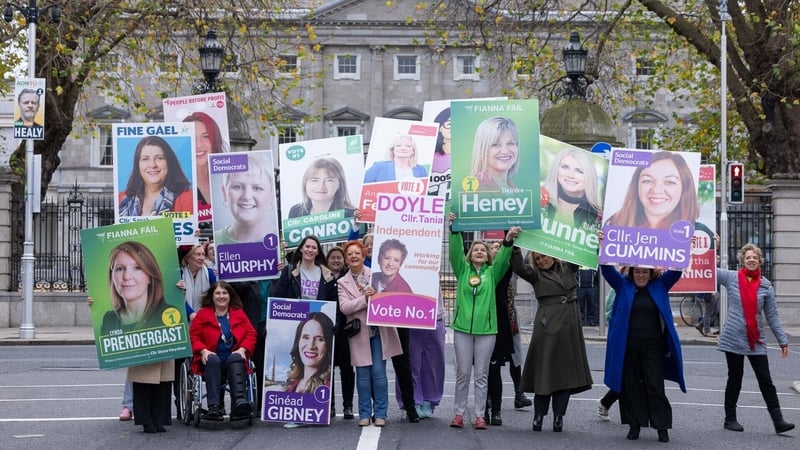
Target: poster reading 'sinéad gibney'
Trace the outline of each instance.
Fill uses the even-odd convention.
[[[333,369],[333,330],[336,318],[336,302],[277,298],[271,297],[268,302],[267,323],[267,334],[264,359],[264,384],[261,417],[263,421],[318,425],[328,425],[330,421],[331,384]]]
[[[600,264],[614,263],[624,265],[679,269],[688,267],[691,260],[691,241],[700,216],[697,193],[700,154],[691,152],[657,151],[614,148],[611,153],[609,176],[604,205],[604,238],[601,244],[599,259]]]
[[[163,218],[81,230],[80,234],[84,260],[84,268],[91,304],[91,313],[100,369],[113,369],[187,357],[191,355],[183,293],[176,285],[180,278],[172,219]]]
[[[214,154],[209,156],[209,165],[211,184],[216,265],[220,279],[234,281],[274,278],[278,276],[279,242],[277,220],[277,204],[274,175],[273,154],[268,150]]]
[[[297,247],[304,237],[313,234],[322,242],[339,242],[346,241],[352,228],[355,208],[358,203],[364,169],[364,160],[361,134],[350,136],[312,140],[279,145],[282,186],[281,195],[282,228],[283,236],[289,247]]]
[[[598,233],[601,229],[603,205],[608,167],[608,160],[599,155],[545,136],[541,136],[540,143],[541,190],[540,194],[541,216],[541,229],[523,229],[514,243],[518,246],[586,267],[596,267],[599,247]]]
[[[436,324],[439,289],[439,275],[446,199],[441,197],[395,194],[380,194],[377,199],[371,272],[371,285],[377,293],[372,295],[368,303],[367,321],[369,325],[375,325],[410,328],[435,329]]]
[[[540,229],[539,186],[539,117],[537,100],[505,100],[501,101],[452,101],[451,106],[452,134],[452,209],[456,217],[453,227],[454,231],[507,229],[513,226],[520,226],[524,229]]]
[[[114,161],[115,217],[117,223],[128,223],[162,217],[173,219],[175,239],[178,244],[190,244],[199,242],[195,232],[197,228],[197,216],[196,212],[197,198],[194,153],[195,123],[169,122],[165,123],[118,123],[112,125]]]

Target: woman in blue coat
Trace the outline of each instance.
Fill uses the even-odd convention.
[[[668,294],[670,288],[680,279],[682,272],[672,270],[661,273],[657,269],[634,267],[630,269],[628,276],[624,276],[612,266],[602,265],[601,270],[604,277],[616,292],[616,296],[609,324],[605,364],[605,384],[612,390],[620,393],[620,412],[623,424],[628,424],[630,428],[627,438],[631,440],[638,439],[641,426],[651,426],[658,431],[658,441],[669,442],[668,430],[672,425],[672,413],[670,404],[665,394],[664,380],[676,381],[684,393],[686,392],[683,371],[681,345],[674,325]]]

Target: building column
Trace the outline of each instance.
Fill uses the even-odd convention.
[[[800,179],[778,179],[769,181],[765,186],[772,191],[773,225],[772,233],[773,253],[773,263],[772,279],[780,311],[781,319],[784,324],[800,324],[800,280],[797,276],[800,271]]]
[[[11,253],[12,231],[11,223],[12,215],[11,211],[12,187],[20,182],[20,177],[12,172],[7,166],[0,169],[0,290],[6,291],[9,290],[11,281]]]

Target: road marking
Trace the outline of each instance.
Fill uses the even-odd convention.
[[[91,421],[110,420],[119,421],[119,417],[66,417],[62,418],[20,418],[0,419],[0,423],[6,423],[19,422],[23,423],[36,422],[54,422],[77,421]]]
[[[42,385],[4,385],[0,386],[0,388],[16,389],[21,388],[49,388],[82,387],[117,387],[124,386],[124,384],[116,383],[110,384],[81,384],[59,385],[54,384]]]
[[[79,400],[83,401],[110,400],[121,400],[121,397],[117,396],[115,397],[99,397],[89,398],[83,397],[77,398],[71,397],[73,398],[30,398],[8,399],[0,399],[0,402],[30,402],[53,401],[74,401]]]
[[[357,450],[370,450],[378,448],[379,440],[381,432],[381,428],[370,425],[371,426],[361,427],[361,432],[359,440],[357,446]]]
[[[42,434],[31,434],[29,435],[15,435],[12,437],[19,439],[35,438],[40,437],[44,437],[44,435]]]

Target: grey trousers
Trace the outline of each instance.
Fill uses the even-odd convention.
[[[454,331],[454,345],[457,369],[454,399],[456,415],[464,415],[467,406],[470,378],[474,367],[474,396],[476,417],[483,417],[486,405],[488,385],[488,373],[491,357],[497,335],[475,335]]]

